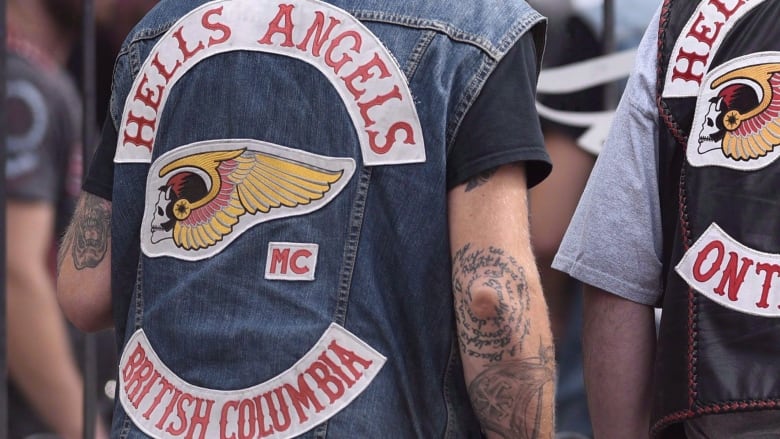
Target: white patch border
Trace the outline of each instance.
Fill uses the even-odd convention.
[[[741,256],[747,255],[751,257],[753,261],[767,261],[780,265],[780,254],[776,254],[758,251],[747,246],[734,239],[719,227],[716,223],[712,223],[688,250],[680,261],[675,267],[675,271],[692,288],[710,300],[724,307],[743,313],[763,317],[780,318],[780,301],[770,304],[764,311],[756,306],[763,292],[763,283],[759,275],[749,268],[740,290],[740,298],[735,302],[731,301],[726,295],[721,296],[713,291],[714,287],[718,286],[721,277],[713,275],[708,281],[703,283],[699,282],[692,276],[693,268],[699,253],[706,245],[716,240],[724,243],[724,254],[734,251]],[[768,296],[772,297],[771,289]],[[780,285],[780,278],[777,283]]]
[[[359,141],[364,163],[369,166],[375,166],[426,162],[426,156],[423,132],[407,79],[395,58],[374,34],[361,22],[344,10],[319,0],[296,0],[278,1],[273,4],[278,8],[269,8],[268,4],[239,0],[220,0],[208,2],[186,14],[172,26],[153,47],[137,75],[126,98],[118,134],[114,163],[150,163],[160,119],[171,89],[191,68],[208,57],[223,53],[242,50],[277,54],[294,58],[306,62],[319,70],[336,89],[350,115]],[[277,44],[266,46],[257,43],[257,39],[263,36],[257,29],[266,29],[281,4],[293,5],[298,12],[308,14],[313,17],[316,12],[325,10],[342,20],[338,25],[346,31],[355,31],[363,38],[360,53],[349,52],[355,66],[362,65],[376,53],[390,72],[389,79],[371,79],[365,83],[365,90],[371,95],[371,86],[383,81],[397,86],[402,97],[397,103],[390,99],[381,105],[387,107],[378,116],[374,114],[374,123],[371,127],[374,131],[389,130],[394,122],[401,121],[409,123],[415,143],[407,144],[400,141],[387,151],[378,153],[371,149],[367,127],[362,128],[361,109],[336,72],[325,64],[324,55],[317,57],[312,56],[306,51],[282,47]],[[163,62],[173,60],[180,61],[178,42],[174,36],[181,29],[193,33],[203,13],[223,7],[222,20],[219,24],[228,23],[233,26],[228,41],[199,51],[180,66],[169,80],[159,83],[161,75],[152,62],[158,55]],[[150,149],[125,141],[128,117],[133,111],[140,117],[152,116],[154,129],[144,126],[142,132],[138,133],[139,127],[136,123],[136,135],[150,134]],[[148,81],[147,91],[157,86],[163,86],[156,111],[139,101],[135,95],[145,77]],[[200,25],[203,35],[193,41],[208,41],[209,35]],[[298,26],[296,35],[307,30]],[[392,119],[389,114],[396,114],[398,119]]]
[[[359,352],[360,356],[372,361],[372,365],[367,369],[362,370],[363,376],[358,379],[352,387],[344,389],[344,394],[334,405],[327,408],[320,413],[312,415],[306,422],[294,424],[285,433],[266,436],[270,439],[287,439],[301,435],[334,416],[350,404],[367,389],[384,365],[387,358],[355,335],[336,323],[331,323],[318,341],[306,354],[288,369],[276,376],[260,384],[244,389],[226,391],[210,389],[193,385],[180,378],[164,364],[154,350],[142,329],[137,330],[127,342],[119,364],[118,382],[120,403],[133,424],[146,434],[156,439],[175,439],[181,437],[159,432],[154,426],[154,422],[143,418],[142,413],[148,408],[142,404],[137,410],[128,399],[123,371],[136,346],[141,346],[157,371],[177,389],[186,389],[189,394],[206,399],[215,401],[208,426],[219,425],[222,409],[226,402],[245,399],[261,394],[267,389],[275,389],[279,387],[279,383],[290,382],[306,369],[306,365],[313,364],[320,353],[325,352],[332,341],[337,341],[343,346]],[[206,437],[212,437],[210,428],[206,433]],[[152,413],[156,412],[163,404],[159,404]]]
[[[702,0],[697,8],[691,16],[679,36],[670,57],[670,63],[667,70],[664,87],[663,98],[673,98],[692,97],[698,94],[701,84],[690,81],[672,79],[676,59],[677,61],[682,48],[688,52],[700,53],[695,49],[700,45],[706,45],[695,38],[688,36],[701,12],[707,17],[711,17],[715,14],[720,14],[716,8],[710,5],[708,0]],[[747,0],[729,19],[724,21],[720,15],[721,20],[704,21],[704,25],[714,22],[724,23],[717,37],[707,51],[707,62],[701,67],[702,81],[709,70],[713,59],[723,41],[735,25],[748,13],[767,0]]]
[[[720,148],[701,153],[698,152],[698,134],[703,124],[709,109],[709,100],[717,95],[721,89],[734,83],[733,81],[726,82],[716,89],[711,89],[710,85],[714,80],[731,71],[750,66],[768,63],[780,63],[780,51],[755,52],[754,53],[735,58],[717,67],[705,75],[698,95],[691,129],[686,150],[687,162],[694,167],[700,167],[715,166],[740,171],[757,171],[770,165],[780,157],[780,145],[775,146],[773,150],[768,152],[765,156],[747,160],[736,160],[725,155]]]
[[[144,214],[142,219],[140,235],[141,249],[144,255],[151,258],[167,256],[182,260],[193,261],[203,260],[221,253],[234,241],[245,232],[258,225],[273,220],[310,214],[330,204],[350,182],[357,166],[353,158],[332,158],[253,139],[221,139],[193,143],[172,149],[159,157],[152,165],[147,175]],[[252,215],[246,212],[233,227],[232,231],[224,236],[222,240],[209,247],[197,250],[188,250],[177,247],[172,239],[166,239],[158,243],[152,243],[151,221],[154,216],[155,203],[159,188],[164,182],[164,178],[157,177],[159,170],[168,163],[181,157],[200,153],[236,149],[240,148],[267,153],[328,169],[334,169],[334,165],[338,165],[338,169],[343,171],[343,175],[321,199],[313,201],[307,205],[288,208],[284,206],[274,208],[268,213]]]
[[[311,243],[274,242],[269,241],[265,267],[265,279],[270,280],[299,281],[311,281],[315,280],[316,267],[318,262],[319,250],[319,245]],[[311,258],[314,262],[310,264],[311,270],[304,275],[290,274],[275,274],[271,273],[271,267],[273,260],[272,256],[273,250],[279,248],[309,250],[312,254]]]

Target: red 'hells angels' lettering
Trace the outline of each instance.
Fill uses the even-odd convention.
[[[693,288],[710,299],[721,305],[744,313],[768,317],[780,317],[780,289],[775,281],[780,277],[780,255],[760,252],[743,245],[729,236],[721,229],[714,222],[687,252],[675,269],[680,276]]]
[[[119,372],[120,398],[122,405],[135,424],[148,435],[160,439],[186,438],[191,439],[288,438],[300,435],[333,416],[365,390],[380,370],[386,359],[352,334],[333,323],[313,348],[291,368],[275,378],[251,388],[231,391],[220,391],[193,386],[177,376],[160,361],[142,330],[137,331],[129,341],[121,359]]]
[[[155,45],[138,74],[126,101],[120,128],[115,162],[150,162],[159,119],[171,88],[194,66],[208,57],[222,53],[239,50],[271,53],[299,59],[316,67],[338,92],[353,122],[359,139],[364,162],[368,165],[380,165],[425,162],[425,151],[420,123],[405,76],[387,49],[363,24],[345,11],[317,0],[300,0],[260,2],[245,0],[223,0],[208,2],[181,18]]]
[[[678,97],[692,97],[697,95],[704,76],[708,71],[711,63],[721,43],[729,32],[741,18],[766,0],[702,0],[679,36],[671,55],[670,63],[665,82],[663,98]]]

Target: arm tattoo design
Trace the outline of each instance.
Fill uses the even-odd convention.
[[[555,373],[554,360],[554,347],[540,345],[539,356],[521,360],[514,360],[490,366],[474,379],[469,388],[474,408],[478,416],[484,420],[484,427],[507,439],[537,439],[541,436],[543,412],[543,388],[553,383]]]
[[[521,349],[522,340],[530,332],[530,323],[526,317],[530,304],[527,281],[524,270],[512,257],[506,256],[502,250],[494,248],[472,250],[468,243],[454,255],[453,262],[453,282],[456,317],[459,323],[458,337],[462,352],[472,357],[494,362],[503,360],[505,356],[515,356]],[[473,306],[473,290],[487,288],[495,292],[498,304],[495,309],[488,312],[481,312]]]
[[[469,392],[475,412],[485,428],[507,439],[538,439],[549,426],[542,423],[549,417],[550,407],[546,407],[545,396],[549,396],[555,373],[554,348],[540,341],[538,357],[521,358],[522,346],[530,330],[530,322],[527,315],[530,308],[530,297],[525,271],[513,258],[505,254],[503,250],[492,247],[485,249],[472,249],[471,244],[467,244],[453,256],[453,289],[460,347],[464,355],[487,362],[483,370],[469,385]],[[481,309],[472,296],[476,290],[493,292],[497,300],[494,309]]]
[[[63,251],[67,251],[70,246],[75,268],[79,270],[96,267],[104,258],[107,252],[110,241],[111,223],[111,203],[93,195],[87,194],[79,203],[64,242]]]
[[[493,168],[483,172],[469,180],[466,185],[465,192],[470,192],[478,187],[483,185],[489,181],[492,176],[497,172],[497,168]]]

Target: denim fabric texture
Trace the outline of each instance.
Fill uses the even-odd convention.
[[[299,437],[309,438],[481,438],[481,434],[466,393],[458,352],[451,291],[446,194],[446,161],[460,123],[498,61],[526,31],[542,32],[542,17],[522,1],[432,2],[338,0],[331,3],[359,19],[391,53],[407,78],[424,134],[427,160],[423,163],[365,167],[351,119],[332,84],[317,69],[297,59],[266,53],[233,51],[206,58],[185,74],[172,90],[160,119],[152,160],[183,145],[211,139],[256,139],[324,156],[354,158],[357,168],[343,191],[326,206],[311,213],[264,222],[248,230],[217,255],[195,262],[167,256],[150,258],[140,253],[139,244],[149,163],[115,163],[112,228],[112,276],[115,316],[120,349],[134,332],[141,328],[164,365],[193,386],[221,390],[244,389],[266,381],[293,366],[317,341],[332,322],[342,326],[388,359],[368,388],[334,417]],[[115,127],[119,128],[125,101],[135,78],[155,43],[180,17],[206,1],[163,0],[142,20],[127,38],[115,66],[111,113]],[[275,241],[318,244],[316,278],[308,283],[265,279],[264,275],[268,246]],[[112,433],[121,438],[147,437],[128,417],[118,402]]]

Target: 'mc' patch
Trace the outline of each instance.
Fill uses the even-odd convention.
[[[695,167],[716,166],[745,171],[757,170],[766,167],[777,159],[780,153],[780,52],[760,52],[737,58],[721,65],[706,75],[698,99],[686,153],[688,162]]]
[[[315,279],[315,273],[319,247],[317,244],[286,243],[273,242],[269,244],[265,272],[265,278],[272,280],[305,281],[310,281]]]
[[[776,281],[780,274],[780,255],[761,252],[743,245],[728,235],[719,227],[713,223],[686,253],[674,270],[694,289],[711,300],[723,306],[744,313],[766,317],[780,317],[780,288]]]
[[[351,179],[355,169],[355,161],[351,158],[332,158],[249,139],[234,139],[199,142],[177,148],[162,155],[152,164],[147,178],[145,207],[141,232],[141,250],[149,257],[170,256],[186,260],[200,260],[217,254],[243,233],[258,224],[275,219],[307,214],[322,208],[337,196]]]
[[[247,0],[221,0],[208,2],[181,18],[155,45],[139,71],[125,103],[114,161],[118,163],[151,163],[159,121],[171,89],[189,70],[208,57],[231,51],[249,51],[269,53],[295,58],[314,66],[339,94],[356,130],[364,163],[369,166],[425,162],[425,151],[421,126],[405,76],[391,54],[361,22],[343,10],[316,0],[255,1]]]
[[[126,413],[143,432],[156,439],[205,438],[255,438],[284,439],[298,436],[329,419],[346,407],[368,387],[384,365],[386,358],[338,324],[332,324],[307,354],[286,371],[267,381],[249,388],[234,390],[217,390],[195,386],[185,381],[166,366],[154,351],[143,330],[138,330],[127,343],[119,365],[119,399]]]

